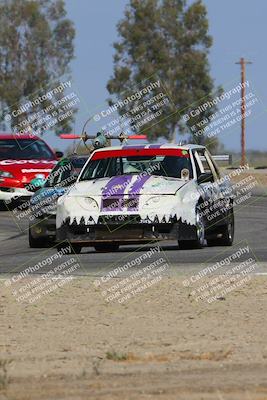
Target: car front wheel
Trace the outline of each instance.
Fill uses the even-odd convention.
[[[208,239],[207,242],[208,246],[231,246],[233,245],[234,235],[234,214],[232,210],[228,219],[227,224],[223,225],[218,233],[219,236],[220,234],[220,237],[215,239]]]
[[[31,229],[29,229],[28,237],[29,247],[32,248],[44,248],[48,247],[48,240],[44,238],[35,238],[32,236]]]
[[[0,203],[0,211],[8,211],[8,206],[7,208],[6,202],[1,200]]]
[[[199,207],[197,207],[196,210],[196,240],[178,240],[179,248],[182,249],[200,249],[204,246],[205,242],[205,229],[203,217]]]

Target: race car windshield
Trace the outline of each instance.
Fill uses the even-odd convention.
[[[48,146],[44,142],[40,140],[22,139],[0,139],[0,160],[14,159],[18,160],[20,159],[27,160],[31,159],[44,160],[42,159],[49,160],[55,160],[55,156]]]
[[[64,159],[59,161],[57,165],[53,169],[49,175],[44,186],[47,187],[53,187],[57,186],[62,187],[70,186],[72,184],[76,181],[79,174],[87,159],[87,158],[68,159]]]
[[[140,152],[139,154],[129,154],[125,153],[125,156],[121,151],[121,155],[114,152],[115,156],[110,156],[108,152],[104,152],[95,153],[80,177],[80,181],[96,179],[121,175],[140,174],[160,176],[181,179],[192,179],[193,175],[191,162],[188,152],[183,153],[175,151],[167,152],[169,151],[162,151],[155,154],[148,154]],[[101,157],[101,153],[103,153],[103,157]]]

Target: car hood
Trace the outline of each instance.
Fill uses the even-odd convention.
[[[182,187],[188,183],[181,179],[158,176],[143,175],[145,176],[137,175],[122,175],[109,178],[103,178],[90,181],[85,181],[77,182],[72,190],[71,195],[78,196],[100,196],[104,197],[121,196],[129,194],[136,195],[173,195]]]
[[[51,188],[47,187],[43,187],[34,193],[35,194],[31,197],[30,202],[32,205],[40,203],[41,204],[47,204],[57,200],[60,196],[64,195],[67,192],[68,188],[64,187],[55,187]]]
[[[56,160],[26,160],[20,159],[22,160],[16,160],[8,159],[6,160],[0,160],[0,170],[10,172],[15,178],[23,183],[28,183],[39,175],[44,175],[42,176],[47,177],[57,162]]]

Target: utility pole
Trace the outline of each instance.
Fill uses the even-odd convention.
[[[246,111],[245,90],[245,75],[246,69],[245,71],[246,64],[252,64],[252,62],[246,60],[242,57],[241,57],[239,62],[234,63],[236,64],[240,64],[241,66],[241,82],[242,86],[241,93],[241,117],[242,115],[241,124],[241,166],[244,166],[246,161],[245,139],[245,115]]]

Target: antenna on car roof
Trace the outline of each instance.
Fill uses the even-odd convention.
[[[111,135],[100,131],[95,134],[97,135],[88,135],[85,130],[86,126],[91,120],[94,116],[90,116],[86,121],[83,127],[81,135],[71,134],[61,134],[59,138],[66,139],[70,139],[74,140],[78,139],[79,140],[73,154],[77,154],[78,149],[81,142],[83,143],[90,153],[96,149],[107,147],[111,145],[111,139],[118,139],[122,144],[127,142],[128,139],[133,140],[146,140],[148,136],[144,135],[128,135],[122,132],[118,135]],[[86,143],[90,139],[92,140],[90,148],[88,147]]]

